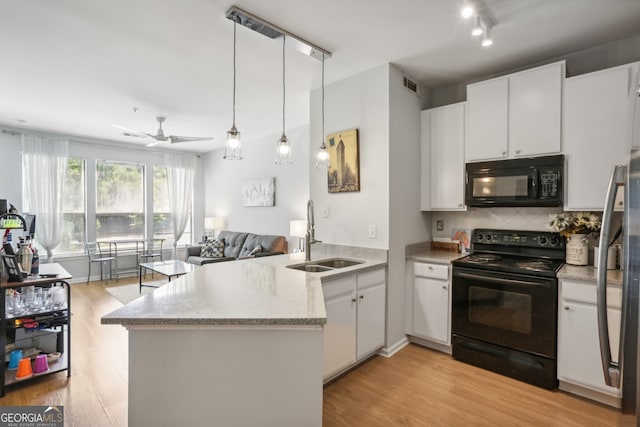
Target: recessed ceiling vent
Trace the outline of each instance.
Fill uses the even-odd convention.
[[[418,85],[417,83],[405,76],[403,76],[403,84],[405,88],[419,96],[420,95]]]

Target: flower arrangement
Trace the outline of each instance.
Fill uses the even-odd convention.
[[[549,228],[554,232],[558,232],[565,237],[569,237],[570,234],[588,234],[592,237],[597,238],[601,227],[601,217],[599,214],[591,212],[561,212],[561,213],[550,215],[552,219],[549,224]]]

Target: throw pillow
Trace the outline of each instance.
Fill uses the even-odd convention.
[[[262,248],[261,245],[257,245],[249,254],[248,256],[254,256],[258,253],[262,252]]]
[[[224,241],[216,239],[212,239],[205,242],[202,248],[200,257],[211,258],[216,258],[223,257],[224,253]]]

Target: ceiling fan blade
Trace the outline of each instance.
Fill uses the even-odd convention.
[[[135,136],[144,137],[153,136],[146,133],[131,129],[118,125],[114,124],[112,126],[116,128],[120,129],[126,132],[127,136]]]
[[[213,137],[195,137],[175,136],[172,135],[168,137],[171,144],[172,143],[176,143],[194,141],[202,141],[213,140]]]
[[[161,141],[155,140],[153,140],[153,141],[145,145],[147,147],[153,147],[157,145]]]

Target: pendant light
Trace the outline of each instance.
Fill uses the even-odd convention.
[[[316,155],[316,160],[315,167],[319,169],[328,169],[329,165],[329,155],[325,141],[325,131],[324,127],[325,123],[325,93],[324,80],[325,68],[324,64],[325,60],[325,56],[323,53],[322,58],[322,99],[321,103],[322,119],[322,141],[319,149]]]
[[[292,158],[291,147],[285,133],[285,99],[286,95],[285,76],[285,44],[286,38],[283,33],[282,57],[283,73],[282,72],[283,80],[283,113],[282,115],[283,119],[282,134],[276,145],[276,158],[275,163],[281,165],[292,164]]]
[[[235,123],[236,90],[236,31],[237,21],[234,20],[233,56],[233,121],[231,129],[227,133],[227,137],[225,147],[225,152],[223,158],[229,160],[242,160],[242,151],[240,133],[237,129]]]

